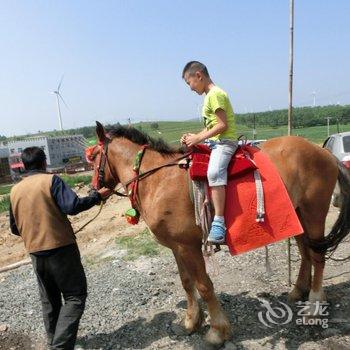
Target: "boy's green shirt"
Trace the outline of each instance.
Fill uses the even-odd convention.
[[[202,115],[204,120],[204,124],[207,129],[208,130],[218,123],[216,114],[215,113],[219,108],[225,111],[227,119],[228,129],[222,133],[218,135],[209,138],[214,141],[222,139],[230,139],[234,140],[237,139],[235,118],[232,106],[228,97],[227,93],[217,86],[215,86],[210,89],[208,93],[205,97],[202,111]]]

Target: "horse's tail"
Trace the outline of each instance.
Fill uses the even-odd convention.
[[[340,190],[340,198],[341,204],[340,209],[340,213],[337,219],[330,232],[322,241],[318,241],[309,239],[308,242],[309,247],[315,251],[321,253],[330,253],[334,251],[342,240],[349,234],[350,230],[350,171],[338,160],[338,179]]]

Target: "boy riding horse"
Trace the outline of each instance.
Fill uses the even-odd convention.
[[[207,175],[212,197],[215,213],[208,239],[208,243],[220,244],[225,242],[226,228],[224,216],[225,206],[227,178],[227,168],[233,155],[237,151],[238,143],[236,133],[236,127],[234,113],[230,101],[226,92],[214,84],[210,77],[207,69],[205,65],[197,61],[192,61],[187,63],[183,70],[182,76],[191,89],[200,95],[205,94],[204,102],[202,111],[205,127],[202,131],[197,134],[185,133],[180,140],[189,147],[193,146],[205,140],[211,151]]]

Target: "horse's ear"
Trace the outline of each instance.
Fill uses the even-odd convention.
[[[103,126],[100,122],[96,121],[96,132],[98,139],[100,142],[104,142],[105,141],[107,137],[106,138],[105,130]]]

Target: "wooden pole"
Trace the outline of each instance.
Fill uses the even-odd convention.
[[[288,135],[292,135],[292,113],[293,81],[293,67],[294,33],[294,0],[290,0],[290,35],[289,58],[289,97],[288,120]],[[291,286],[291,241],[289,237],[287,244],[288,249],[288,285]]]
[[[289,57],[289,98],[288,119],[288,135],[292,135],[292,111],[293,83],[293,60],[294,38],[294,0],[290,0],[290,36]]]
[[[6,272],[28,264],[30,264],[31,260],[30,258],[11,264],[6,266],[2,268],[0,268],[0,273]]]

